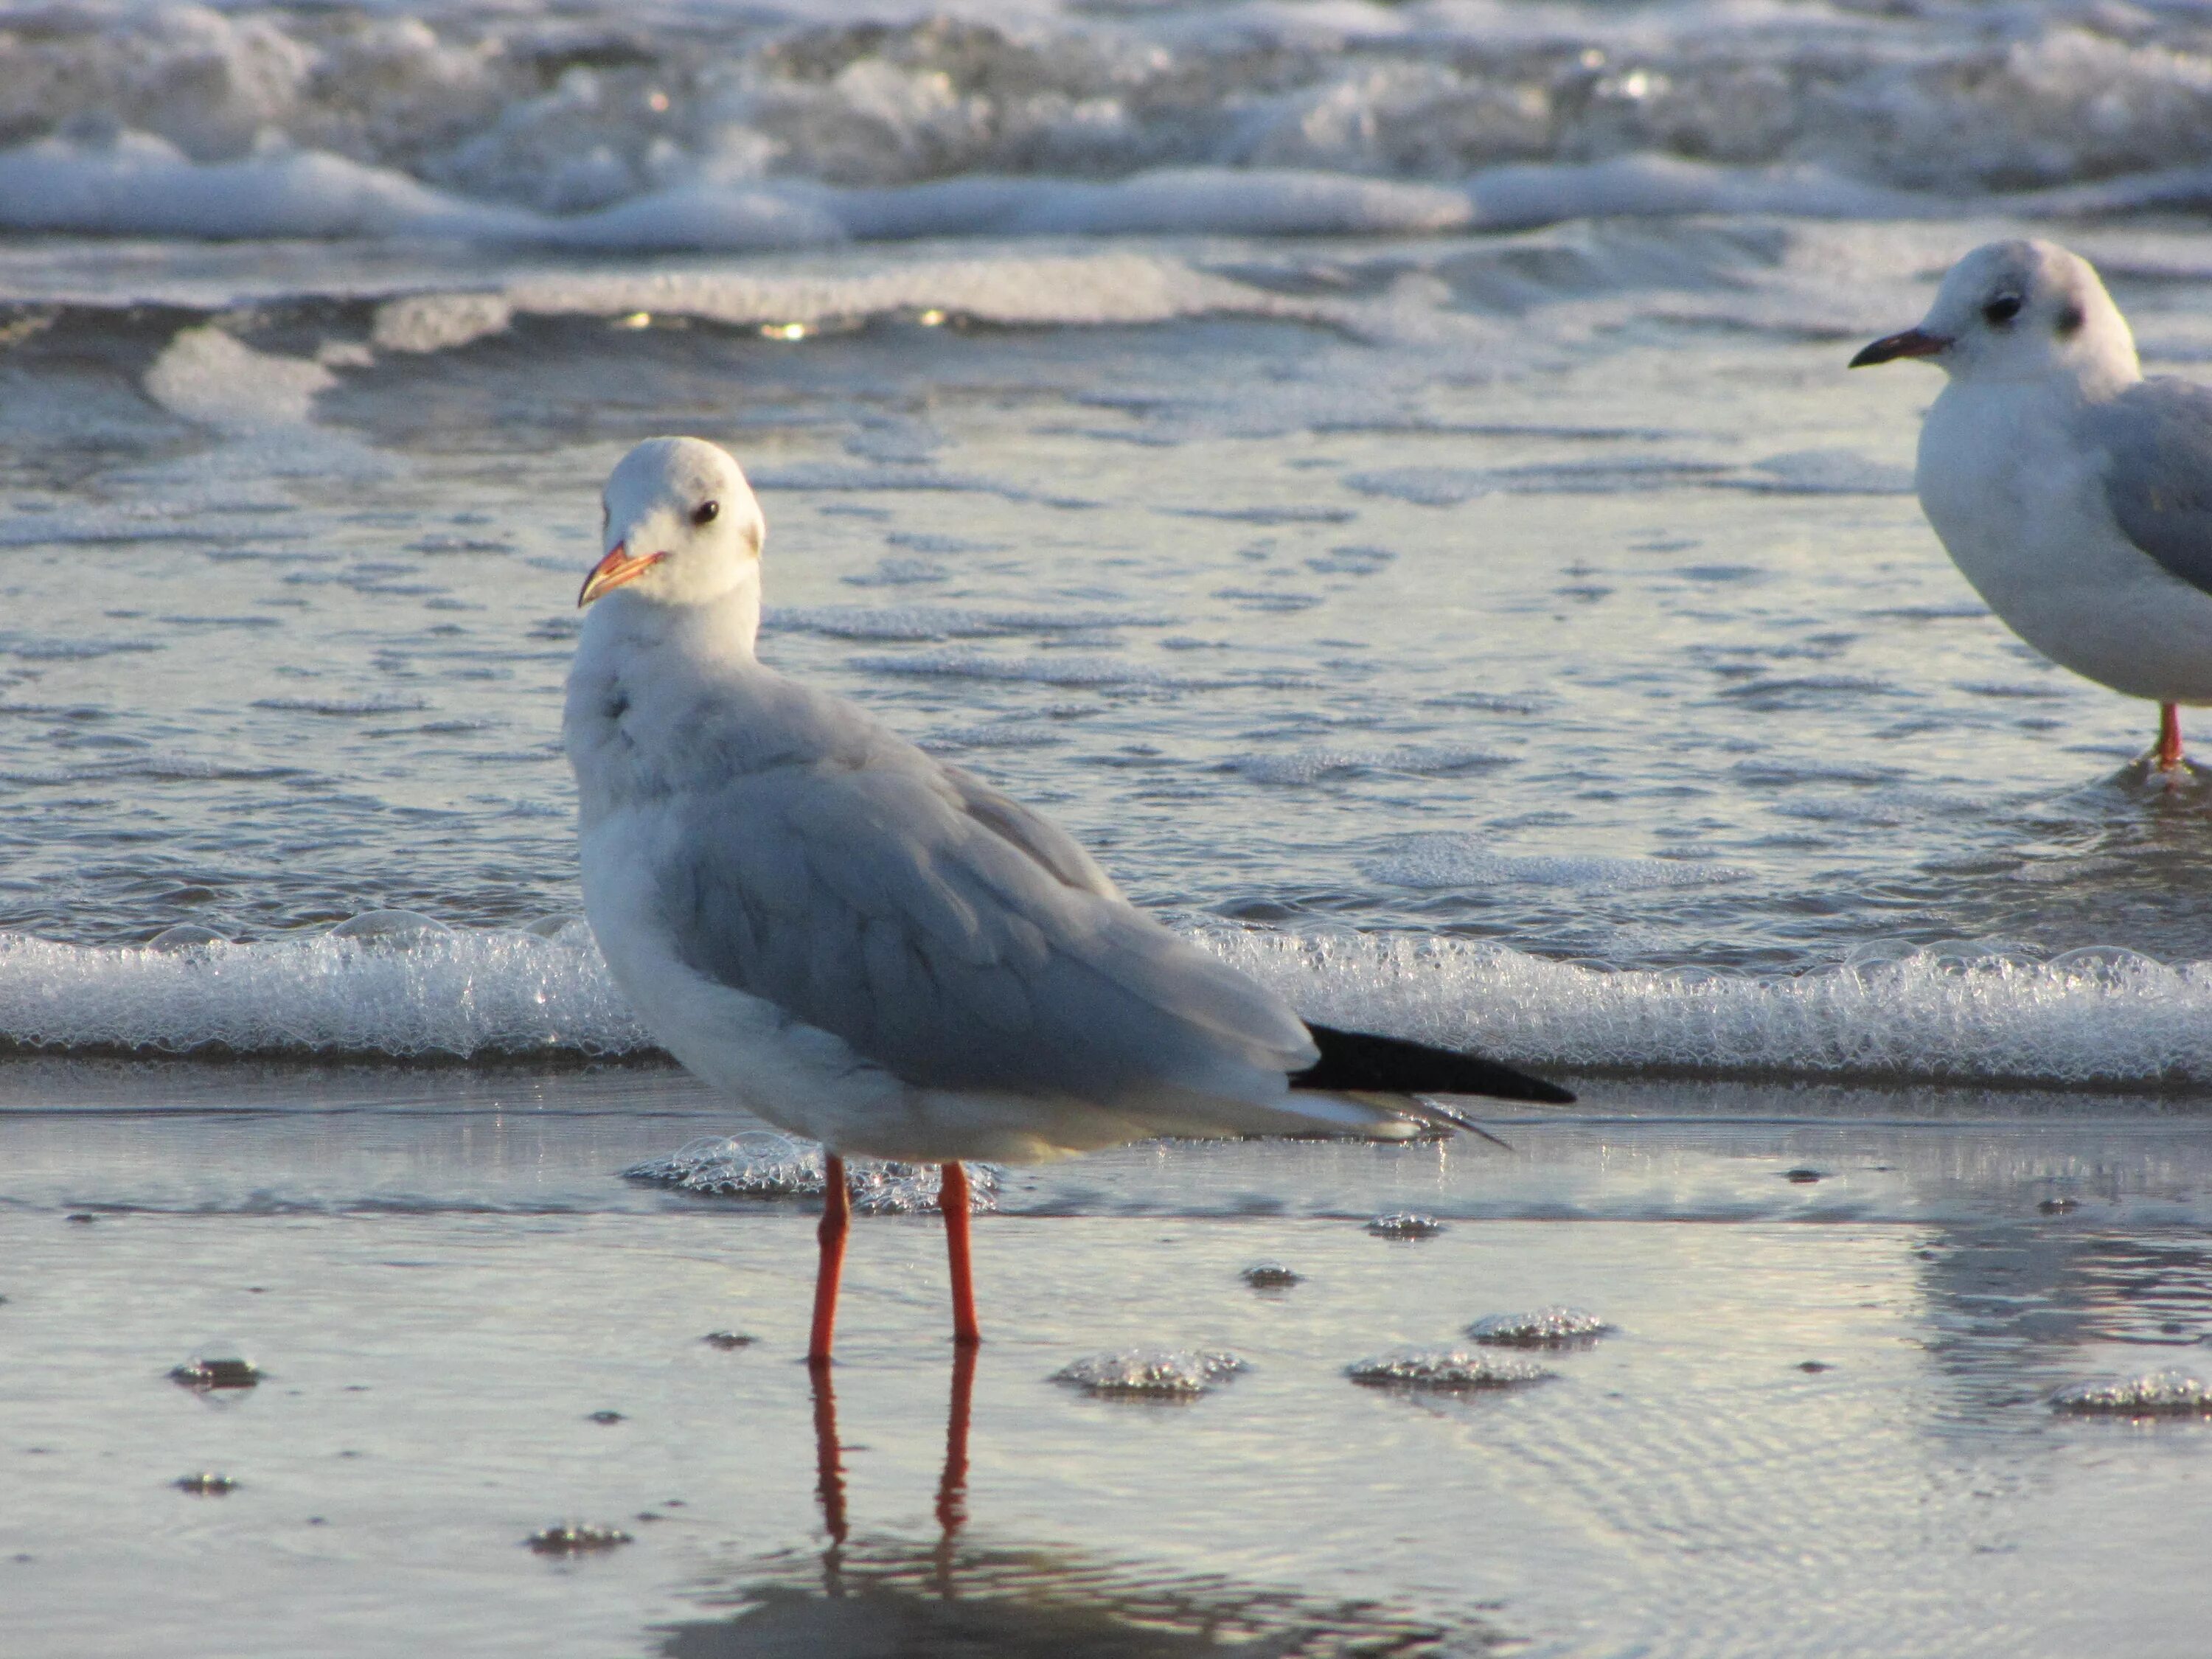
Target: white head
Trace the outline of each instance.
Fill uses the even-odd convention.
[[[731,455],[712,443],[691,437],[658,437],[639,443],[614,467],[603,492],[603,556],[586,579],[578,599],[580,609],[618,588],[643,603],[675,607],[704,605],[737,592],[749,592],[757,606],[764,520],[742,471]]]
[[[2021,240],[1990,243],[1966,255],[1948,273],[1929,312],[1918,327],[1872,343],[1852,360],[1853,368],[1909,357],[1925,358],[1956,379],[2030,380],[2063,378],[2094,395],[2108,394],[2142,378],[2132,334],[2091,264],[2072,252],[2044,240]]]

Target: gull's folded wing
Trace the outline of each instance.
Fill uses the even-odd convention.
[[[2106,498],[2116,521],[2130,541],[2172,574],[2198,588],[2212,593],[2212,388],[2163,376],[2139,382],[2110,402],[2092,407],[2086,417],[2088,434],[2109,456],[2106,478]]]
[[[884,732],[849,706],[810,696],[806,716],[825,740],[783,749],[770,763],[684,791],[657,876],[663,915],[688,966],[841,1036],[859,1053],[922,1086],[1051,1094],[1110,1103],[1165,1087],[1242,1094],[1257,1080],[1252,1068],[1286,1073],[1313,1063],[1316,1052],[1297,1016],[1270,993],[1126,904],[1087,854],[1046,820]]]

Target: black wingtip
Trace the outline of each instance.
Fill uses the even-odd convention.
[[[1573,1092],[1482,1055],[1439,1048],[1403,1039],[1339,1030],[1307,1023],[1321,1054],[1316,1065],[1290,1077],[1292,1088],[1407,1094],[1465,1094],[1547,1104],[1571,1104],[1577,1099]]]

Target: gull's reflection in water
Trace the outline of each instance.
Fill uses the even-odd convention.
[[[663,1628],[661,1654],[673,1659],[1194,1659],[1198,1656],[1241,1656],[1252,1659],[1438,1659],[1491,1652],[1506,1638],[1474,1620],[1425,1617],[1372,1601],[1328,1600],[1206,1575],[1100,1560],[1060,1549],[983,1547],[963,1540],[975,1351],[967,1349],[955,1358],[933,1541],[851,1533],[834,1388],[826,1371],[814,1374],[818,1496],[829,1544],[818,1555],[794,1553],[759,1563],[747,1581],[707,1595],[707,1602],[733,1609],[726,1616]]]

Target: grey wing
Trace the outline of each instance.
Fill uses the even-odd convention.
[[[1117,900],[1121,896],[1116,885],[1079,843],[1045,817],[996,791],[963,769],[948,765],[939,768],[941,776],[955,793],[964,814],[1026,854],[1065,885]]]
[[[1233,1094],[1249,1085],[1253,1067],[1290,1073],[1310,1062],[1315,1051],[1304,1025],[1279,998],[1127,905],[1089,856],[1055,827],[980,783],[901,746],[860,766],[781,767],[695,793],[660,889],[665,916],[689,965],[840,1036],[860,1054],[921,1086],[1056,1095],[1111,1104],[1168,1087]]]
[[[2115,520],[2130,541],[2176,577],[2212,593],[2212,388],[2163,376],[2141,382],[2088,415],[2090,433],[2107,451],[2106,498]]]

